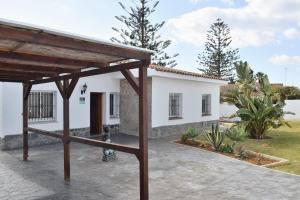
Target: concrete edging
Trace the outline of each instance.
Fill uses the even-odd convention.
[[[250,165],[267,169],[281,173],[282,173],[294,176],[300,177],[300,175],[295,174],[271,168],[274,167],[290,164],[289,160],[273,156],[268,155],[266,154],[262,154],[254,152],[255,151],[245,150],[248,152],[259,154],[264,156],[268,156],[270,159],[279,160],[281,161],[279,161],[274,163],[263,165],[258,165],[242,160],[241,160],[228,156],[216,152],[205,150],[207,149],[200,148],[193,146],[177,143],[178,140],[172,140],[171,143],[177,145],[189,148],[193,148],[199,150],[205,151],[211,153],[226,157],[226,158],[242,162],[246,164]]]
[[[250,150],[246,150],[247,153],[254,155],[260,156],[268,159],[274,160],[277,161],[269,164],[261,165],[260,166],[269,168],[274,167],[285,165],[290,163],[289,160],[282,158],[274,156],[268,155],[269,154],[258,153]]]

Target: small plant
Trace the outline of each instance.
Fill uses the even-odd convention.
[[[225,153],[234,153],[234,149],[235,143],[231,144],[233,145],[227,144],[222,146],[220,150]]]
[[[195,129],[193,128],[188,128],[186,132],[181,135],[181,141],[185,143],[186,143],[188,139],[193,139],[199,135],[197,134]]]
[[[234,149],[234,155],[239,158],[241,159],[245,159],[248,158],[248,154],[244,147],[241,145],[237,145],[239,146],[235,146]]]
[[[233,141],[242,141],[244,138],[246,134],[245,132],[245,128],[243,126],[239,125],[237,125],[225,130],[225,133],[227,137]]]
[[[206,136],[206,138],[209,143],[214,149],[214,150],[219,151],[221,150],[221,147],[223,143],[225,138],[225,134],[224,133],[219,131],[219,127],[217,123],[216,127],[215,125],[212,125],[212,131],[207,133]]]

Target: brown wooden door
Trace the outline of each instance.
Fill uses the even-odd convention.
[[[94,135],[101,134],[102,130],[102,93],[91,93],[90,100],[90,131],[91,135]]]

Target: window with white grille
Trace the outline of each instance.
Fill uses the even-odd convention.
[[[109,108],[110,118],[119,118],[119,107],[120,97],[119,93],[110,93],[109,98]]]
[[[182,94],[180,93],[170,93],[169,96],[169,119],[175,119],[182,118]]]
[[[57,101],[56,96],[56,92],[54,91],[31,91],[28,100],[28,109],[29,121],[31,122],[52,121],[56,120],[56,103]]]
[[[212,115],[211,114],[211,95],[209,94],[205,94],[203,95],[202,96],[202,116]]]

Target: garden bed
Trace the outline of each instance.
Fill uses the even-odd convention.
[[[209,145],[207,144],[203,144],[195,140],[188,140],[185,142],[183,142],[179,140],[178,140],[174,142],[180,144],[184,145],[191,146],[202,149],[221,154],[227,156],[237,159],[241,160],[257,165],[265,167],[272,167],[284,165],[289,163],[289,161],[285,159],[277,157],[259,153],[257,153],[253,151],[245,150],[247,156],[243,158],[237,156],[233,153],[228,153],[216,151]]]

